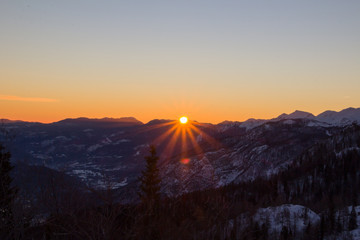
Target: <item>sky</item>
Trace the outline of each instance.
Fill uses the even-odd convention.
[[[349,107],[360,107],[360,0],[303,0],[299,1],[279,0],[218,1],[206,0],[177,1],[119,0],[114,1],[86,0],[0,0],[0,118],[45,122],[58,121],[65,118],[88,117],[92,118],[132,116],[144,122],[154,119],[175,119],[183,115],[201,122],[217,123],[226,120],[243,121],[249,118],[270,118],[297,110],[309,111],[316,115],[326,110],[339,110]]]

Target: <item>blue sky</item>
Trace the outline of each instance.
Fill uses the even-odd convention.
[[[133,116],[145,121],[155,118],[174,118],[185,113],[198,121],[217,122],[224,120],[245,120],[250,117],[265,118],[297,109],[318,113],[327,109],[338,110],[351,106],[358,107],[360,100],[359,92],[360,88],[360,1],[151,1],[4,1],[0,2],[0,27],[2,31],[0,42],[0,76],[2,88],[0,92],[0,106],[4,109],[1,117],[45,121],[52,121],[67,117],[87,116],[92,117],[108,117]],[[55,101],[42,102],[15,101],[3,96],[38,99],[50,99]]]

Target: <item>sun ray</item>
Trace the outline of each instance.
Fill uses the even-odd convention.
[[[183,155],[183,157],[187,157],[187,142],[186,129],[188,128],[181,128],[181,155]]]
[[[202,155],[203,153],[203,152],[200,146],[197,142],[193,134],[193,133],[189,127],[187,130],[188,135],[193,146],[197,155]]]
[[[215,139],[200,129],[193,125],[192,124],[192,129],[197,133],[201,135],[205,140],[206,142],[210,143],[210,145],[216,149],[220,148],[221,147],[221,143],[220,143]]]
[[[176,130],[172,136],[170,140],[166,146],[164,150],[166,160],[170,160],[171,156],[172,158],[173,151],[178,140],[179,135],[180,131],[180,128],[176,128]]]
[[[146,132],[149,131],[157,129],[168,126],[173,125],[175,125],[177,121],[172,121],[168,122],[155,124],[151,126],[145,125],[139,130],[138,129],[138,133]]]
[[[173,126],[165,132],[156,138],[153,142],[155,145],[161,143],[163,141],[172,133],[179,127],[176,124]]]

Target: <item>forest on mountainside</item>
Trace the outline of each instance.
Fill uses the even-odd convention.
[[[354,124],[345,128],[338,134],[313,146],[305,151],[282,171],[268,177],[256,178],[250,181],[233,184],[218,188],[192,192],[173,198],[164,197],[151,199],[151,205],[146,197],[140,203],[126,204],[118,204],[111,190],[103,190],[71,188],[69,183],[60,186],[54,181],[51,189],[39,189],[39,200],[48,206],[47,211],[40,211],[31,208],[30,200],[20,193],[12,193],[12,203],[0,206],[2,214],[10,209],[11,214],[2,215],[1,220],[12,227],[1,228],[2,239],[203,239],[265,239],[353,239],[352,231],[358,228],[359,203],[360,183],[360,126]],[[160,182],[154,180],[150,188],[160,190],[155,185]],[[3,152],[2,163],[10,157]],[[10,171],[1,171],[3,177]],[[302,210],[300,212],[292,212],[294,208]]]

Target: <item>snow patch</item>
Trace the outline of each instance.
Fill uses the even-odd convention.
[[[131,140],[127,139],[122,139],[117,141],[113,144],[116,145],[118,145],[122,143],[131,142]]]
[[[281,205],[276,207],[260,208],[254,216],[254,220],[258,221],[261,224],[268,222],[272,231],[280,232],[283,226],[290,228],[295,225],[297,230],[303,231],[309,223],[314,224],[320,221],[320,216],[308,208],[300,205],[284,204],[286,205]]]
[[[253,148],[251,152],[255,152],[255,153],[259,154],[266,150],[268,147],[268,145],[264,145],[257,147]]]
[[[295,123],[297,123],[293,120],[290,119],[286,120],[282,123],[286,124],[291,125]]]
[[[87,150],[88,152],[92,152],[96,150],[97,150],[97,149],[102,147],[102,145],[98,144],[97,144],[90,146]]]
[[[89,170],[72,170],[72,173],[80,178],[84,180],[88,178],[89,177],[102,177],[102,173],[101,175],[100,173]]]
[[[45,140],[41,142],[41,147],[46,147],[52,145],[54,142],[54,140]]]
[[[57,136],[55,139],[58,141],[62,141],[63,142],[72,140],[70,139],[72,138],[68,138],[64,136]]]

